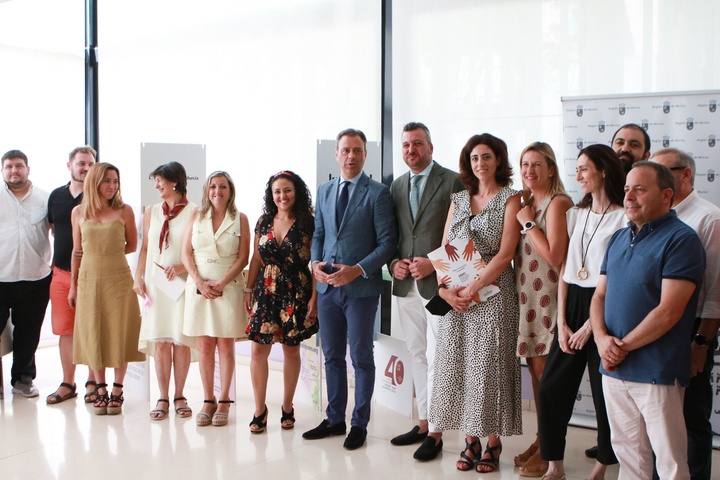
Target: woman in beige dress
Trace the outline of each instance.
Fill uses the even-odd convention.
[[[247,315],[243,306],[245,282],[241,273],[249,261],[250,231],[247,217],[235,208],[235,187],[229,174],[219,171],[212,173],[205,182],[201,207],[190,212],[182,246],[182,260],[188,272],[188,277],[185,298],[185,319],[183,334],[193,337],[199,337],[200,353],[200,370],[205,398],[202,410],[195,418],[198,426],[212,425],[219,426],[227,425],[229,408],[233,402],[230,398],[230,389],[235,365],[234,344],[236,340],[246,337]],[[214,392],[215,349],[219,352],[220,374],[220,399],[216,404]]]
[[[73,363],[89,365],[97,382],[97,398],[93,404],[96,415],[113,415],[121,413],[124,400],[123,383],[129,361],[143,361],[146,357],[137,350],[140,326],[140,313],[137,298],[131,289],[133,281],[125,255],[137,249],[137,232],[134,215],[130,206],[124,204],[121,197],[119,169],[107,163],[96,163],[89,171],[85,179],[82,203],[73,209],[71,217],[73,232],[73,255],[71,261],[71,272],[72,280],[68,296],[69,305],[76,309],[76,321],[73,342]],[[108,392],[105,376],[105,368],[115,368],[115,376],[112,391]]]

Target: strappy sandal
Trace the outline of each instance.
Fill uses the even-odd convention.
[[[188,418],[192,416],[192,409],[188,406],[186,397],[182,396],[180,397],[174,398],[173,402],[175,409],[175,413],[177,417],[184,418]],[[186,404],[185,406],[178,407],[174,404],[179,401],[184,401]]]
[[[500,443],[494,447],[492,447],[488,444],[483,455],[489,455],[489,458],[481,458],[478,462],[476,469],[477,473],[489,473],[493,472],[498,468],[499,464],[499,459],[502,452],[502,443]],[[497,456],[495,453],[497,450]]]
[[[152,421],[160,421],[165,419],[168,415],[168,409],[156,408],[151,410],[149,414]],[[157,400],[156,404],[163,403],[167,403],[169,408],[169,399],[160,399]]]
[[[97,389],[97,382],[90,380],[85,383],[85,388],[94,387],[91,391],[87,391],[84,395],[84,403],[94,403],[97,398],[98,394]]]
[[[476,457],[480,454],[482,450],[482,446],[479,439],[474,440],[472,443],[468,443],[466,438],[465,443],[465,449],[460,452],[460,459],[457,460],[456,465],[456,469],[462,471],[471,471],[476,460]],[[469,451],[473,453],[471,458],[466,452]]]
[[[216,412],[212,415],[212,426],[224,426],[228,424],[229,412]],[[217,404],[232,404],[235,402],[231,400],[219,400]]]
[[[109,398],[107,391],[107,383],[100,383],[96,385],[96,398],[93,404],[94,411],[95,415],[106,415],[108,406]],[[106,389],[106,393],[100,393],[100,389]]]
[[[122,393],[123,384],[113,383],[113,388],[121,388],[121,394],[117,395],[111,393],[109,399],[107,407],[107,415],[117,415],[122,413],[122,409],[124,401],[123,391]],[[109,405],[112,403],[117,405]]]
[[[61,403],[67,400],[72,398],[76,398],[78,395],[76,391],[77,388],[76,385],[71,385],[65,382],[62,382],[56,391],[48,396],[46,399],[46,403],[49,405],[53,405]],[[58,390],[63,387],[68,389],[70,392],[62,396],[58,392]]]
[[[201,412],[196,415],[196,422],[197,426],[209,426],[212,422],[212,418],[217,408],[217,404],[214,398],[213,400],[204,400],[204,403],[208,403],[213,405],[210,412]]]
[[[264,432],[266,429],[268,413],[268,409],[266,405],[264,411],[260,416],[253,416],[253,418],[249,425],[251,433],[255,433],[258,434]]]
[[[294,412],[294,408],[291,408],[290,412],[285,412],[281,405],[281,428],[286,429],[290,429],[294,428],[295,421]]]

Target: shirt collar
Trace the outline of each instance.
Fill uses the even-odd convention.
[[[671,209],[668,213],[663,215],[644,224],[638,232],[635,222],[629,221],[628,226],[633,234],[633,237],[637,237],[641,235],[645,236],[647,235],[664,224],[677,218],[677,214],[675,210]]]
[[[416,174],[412,173],[412,171],[410,171],[410,179],[411,179],[416,176],[428,176],[434,165],[434,161],[431,161],[429,165],[422,171]]]

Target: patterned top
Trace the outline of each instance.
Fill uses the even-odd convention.
[[[312,277],[309,269],[311,232],[301,230],[296,222],[292,224],[285,237],[279,243],[273,229],[274,219],[272,215],[265,215],[258,220],[254,233],[258,239],[258,251],[262,261],[259,274],[253,287],[253,299],[247,332],[250,339],[262,344],[281,343],[294,347],[318,331],[317,319],[307,318],[308,304],[312,295]]]
[[[520,311],[517,350],[517,355],[521,357],[529,357],[547,355],[555,333],[557,317],[557,299],[560,269],[549,264],[533,247],[527,235],[522,235],[516,252],[515,259],[516,284],[518,290]],[[540,229],[546,236],[546,213],[554,196],[546,198],[536,206],[535,228]]]

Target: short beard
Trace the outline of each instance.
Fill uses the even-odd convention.
[[[84,183],[84,179],[80,179],[75,177],[74,174],[71,173],[71,179],[76,182],[80,183]]]

